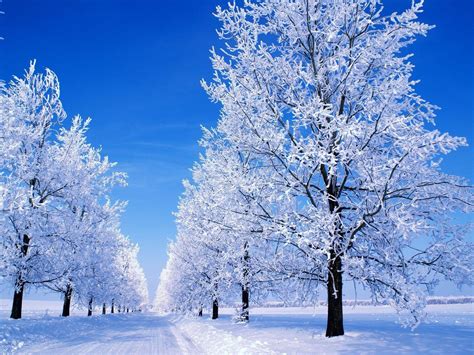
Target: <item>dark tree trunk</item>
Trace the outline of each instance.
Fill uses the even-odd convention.
[[[63,317],[67,317],[70,316],[70,307],[71,303],[72,293],[73,290],[71,285],[69,284],[68,283],[66,290],[66,291],[64,294],[64,298],[62,314]]]
[[[107,304],[103,303],[102,312],[103,315],[107,314],[106,313],[106,305]]]
[[[343,287],[341,249],[345,245],[344,240],[341,222],[342,216],[338,198],[342,187],[337,185],[337,177],[328,173],[325,166],[321,166],[321,171],[327,188],[329,211],[339,218],[335,218],[335,229],[337,238],[333,242],[328,263],[327,290],[327,296],[328,310],[326,336],[331,337],[344,335],[343,318],[342,287]],[[345,96],[343,95],[341,99],[339,114],[343,114]],[[332,136],[335,140],[335,135]]]
[[[247,286],[242,286],[242,307],[241,320],[247,322],[249,321],[249,288],[248,290]]]
[[[127,308],[126,311],[126,313],[129,313],[129,308]]]
[[[249,275],[249,260],[248,243],[246,242],[244,246],[243,267],[243,274],[244,282],[242,286],[242,304],[241,321],[248,322],[249,320],[249,283],[248,279]]]
[[[114,300],[112,300],[111,307],[111,313],[113,314],[115,310],[114,309]]]
[[[21,271],[17,277],[15,290],[14,294],[10,318],[15,319],[20,319],[22,315],[22,306],[23,298],[25,283],[22,276]],[[27,255],[29,244],[30,239],[28,235],[24,234],[21,247],[21,253],[24,258]]]
[[[24,289],[24,284],[21,280],[17,280],[17,285],[14,293],[12,306],[10,318],[15,319],[20,319],[22,315],[22,305]]]
[[[218,302],[217,298],[214,298],[212,304],[212,319],[217,319],[218,317]]]
[[[87,316],[92,316],[92,312],[93,298],[91,297],[89,301],[88,308],[88,312]]]
[[[199,317],[202,317],[203,313],[203,308],[201,307],[203,306],[199,307],[198,314]]]
[[[331,337],[344,335],[343,320],[342,286],[343,288],[342,274],[341,270],[342,266],[342,261],[340,257],[332,253],[330,262],[329,263],[329,269],[327,285],[328,299],[328,313],[327,324],[326,337]]]

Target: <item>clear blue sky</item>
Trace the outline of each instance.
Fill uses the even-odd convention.
[[[150,292],[154,294],[160,272],[166,261],[166,245],[175,233],[173,213],[182,189],[181,180],[190,176],[189,169],[199,153],[197,141],[200,137],[200,125],[214,126],[218,117],[219,107],[209,101],[199,84],[201,78],[210,78],[212,74],[209,58],[209,48],[217,42],[215,31],[219,22],[211,15],[217,4],[225,5],[228,1],[210,0],[139,0],[4,0],[0,7],[6,14],[0,17],[0,35],[5,38],[0,43],[0,79],[9,79],[12,74],[22,74],[30,59],[37,59],[39,68],[48,67],[54,70],[60,78],[63,102],[69,115],[79,114],[93,118],[90,136],[91,143],[103,146],[103,152],[119,163],[121,169],[129,174],[129,187],[117,192],[116,196],[130,201],[123,222],[123,231],[141,245],[140,260],[148,277]],[[474,0],[426,0],[422,21],[438,26],[425,38],[421,38],[413,47],[416,79],[421,79],[418,90],[425,98],[443,108],[438,114],[438,128],[456,135],[467,136],[469,142],[474,144],[473,35],[472,19]],[[444,163],[445,170],[474,179],[473,148],[467,148],[450,155]],[[407,6],[412,0],[385,0],[393,6]],[[446,285],[439,293],[454,294],[454,288]]]

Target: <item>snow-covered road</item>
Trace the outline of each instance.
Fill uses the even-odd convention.
[[[18,339],[9,345],[9,349],[2,348],[0,343],[0,349],[9,351],[16,350],[20,353],[45,354],[195,354],[202,353],[201,349],[194,345],[187,336],[178,329],[168,318],[149,313],[147,314],[111,315],[88,318],[84,317],[71,317],[67,319],[61,319],[50,317],[36,319],[20,320],[17,326],[8,325],[9,338]],[[15,321],[6,321],[10,323]]]
[[[233,309],[221,309],[219,320],[210,320],[207,314],[201,318],[192,318],[174,315],[162,316],[155,313],[141,313],[85,316],[83,311],[77,310],[72,317],[64,318],[59,316],[60,312],[58,307],[49,308],[45,305],[27,308],[24,319],[10,321],[6,308],[0,309],[0,354],[64,354],[68,355],[83,354],[208,354],[212,355],[231,354],[385,354],[474,354],[474,304],[441,304],[427,306],[428,319],[413,331],[399,326],[394,310],[387,306],[362,306],[345,308],[346,336],[328,339],[324,335],[326,321],[325,308],[252,308],[251,321],[248,325],[232,323]]]

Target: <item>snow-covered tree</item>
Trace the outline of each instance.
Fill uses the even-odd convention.
[[[106,258],[106,253],[113,254],[118,246],[112,247],[116,233],[109,233],[110,228],[114,231],[119,223],[119,217],[125,206],[123,202],[110,203],[110,197],[111,189],[116,185],[126,185],[124,174],[111,171],[115,164],[110,162],[107,157],[102,158],[99,150],[93,148],[87,143],[86,134],[90,120],[83,120],[77,115],[72,121],[70,129],[61,128],[51,155],[55,157],[58,165],[61,166],[62,179],[69,182],[67,188],[63,191],[61,201],[55,205],[55,214],[49,218],[50,223],[56,222],[55,228],[61,244],[52,258],[54,266],[64,274],[62,278],[46,284],[45,287],[64,293],[64,301],[63,316],[69,315],[70,302],[73,290],[73,285],[89,272],[90,266]],[[92,246],[97,250],[99,255],[91,255],[83,253]]]
[[[199,260],[204,261],[204,258],[196,258],[194,251],[200,252],[203,251],[195,246],[186,245],[186,241],[178,237],[177,241],[170,244],[168,252],[168,260],[166,266],[162,271],[160,275],[160,282],[156,292],[154,306],[157,311],[165,313],[172,312],[189,313],[200,312],[205,305],[211,303],[213,294],[210,292],[212,284],[212,279],[205,269],[198,265]],[[189,247],[193,247],[190,251]]]
[[[206,202],[178,222],[191,230],[207,221],[199,218],[213,213],[221,227],[209,223],[198,234],[202,240],[211,240],[208,246],[231,245],[235,235],[226,238],[222,233],[228,230],[247,231],[251,240],[256,240],[256,234],[278,247],[266,257],[265,269],[273,271],[274,286],[283,281],[292,286],[299,298],[313,297],[321,284],[327,289],[328,317],[326,336],[343,335],[343,280],[353,280],[371,291],[374,301],[386,299],[399,311],[409,311],[408,324],[415,325],[422,319],[425,297],[442,277],[460,285],[472,282],[472,245],[465,241],[466,228],[455,223],[456,214],[472,212],[474,203],[472,186],[463,178],[442,173],[441,156],[466,145],[466,140],[433,129],[436,107],[426,101],[415,92],[416,81],[411,78],[413,69],[407,48],[417,37],[426,35],[430,27],[417,21],[422,2],[413,2],[410,8],[400,13],[385,14],[381,0],[262,0],[244,2],[241,7],[232,2],[226,9],[217,8],[216,17],[223,23],[218,35],[225,43],[221,51],[212,50],[212,61],[215,74],[212,83],[202,82],[211,99],[222,104],[221,115],[215,132],[222,154],[213,168],[220,172],[228,149],[250,159],[251,179],[243,186],[234,179],[218,179],[229,174],[207,173],[196,185],[200,201],[221,201],[216,205]],[[251,205],[250,214],[234,208],[236,202],[233,191],[241,191]],[[249,214],[252,221],[260,229],[250,231],[246,225]],[[204,232],[211,226],[216,229],[209,239]]]
[[[4,245],[4,253],[1,258],[9,265],[8,274],[12,280],[16,289],[12,310],[12,318],[20,318],[21,308],[24,285],[28,283],[39,283],[61,277],[50,270],[51,264],[47,262],[48,254],[52,251],[47,241],[53,232],[48,230],[46,221],[51,200],[56,198],[66,186],[66,182],[58,178],[59,171],[50,154],[51,146],[50,142],[53,126],[59,123],[65,116],[59,96],[59,83],[55,74],[47,69],[44,75],[35,73],[35,66],[33,61],[23,78],[16,77],[3,89],[2,98],[7,105],[2,113],[5,118],[6,126],[2,124],[3,140],[4,144],[13,143],[2,158],[2,184],[4,188],[2,221]]]
[[[299,202],[291,213],[298,233],[283,227],[280,232],[308,254],[308,258],[315,266],[315,276],[326,281],[328,302],[327,336],[343,335],[342,294],[343,276],[357,280],[370,289],[374,296],[391,299],[398,310],[409,309],[415,323],[420,320],[426,290],[430,290],[440,275],[457,283],[472,281],[471,247],[464,242],[457,226],[451,224],[453,212],[473,210],[473,191],[465,179],[443,173],[440,169],[440,156],[466,144],[465,140],[432,129],[436,108],[416,94],[411,76],[413,67],[404,49],[419,35],[425,35],[430,27],[416,21],[423,4],[414,2],[410,8],[402,13],[384,14],[381,0],[338,1],[308,0],[297,2],[288,0],[264,1],[247,2],[241,7],[232,4],[225,10],[218,8],[216,15],[222,23],[220,38],[227,42],[222,54],[214,52],[212,60],[216,72],[213,83],[205,86],[210,96],[223,105],[218,130],[229,143],[260,157],[262,165],[270,166],[281,179],[280,190],[276,189],[275,202],[283,194],[295,197]]]
[[[146,280],[137,260],[138,248],[120,233],[120,217],[127,203],[119,201],[112,202],[110,196],[113,186],[126,185],[125,174],[113,170],[115,165],[89,144],[86,137],[90,119],[82,120],[78,115],[68,122],[60,100],[59,82],[55,74],[47,69],[44,74],[37,73],[33,61],[23,78],[16,77],[7,84],[1,83],[0,100],[0,221],[0,275],[3,283],[10,284],[14,289],[11,318],[21,318],[23,293],[26,286],[46,287],[62,293],[64,297],[63,315],[69,315],[70,302],[73,294],[78,302],[89,305],[91,299],[105,303],[117,298],[127,307],[136,308],[146,302]]]
[[[259,302],[278,281],[287,281],[291,275],[288,267],[281,271],[281,266],[291,260],[295,260],[294,247],[274,233],[273,224],[285,223],[274,218],[275,206],[268,206],[268,198],[273,188],[262,175],[263,171],[256,160],[249,154],[244,154],[234,147],[227,144],[217,132],[204,129],[204,137],[200,143],[205,150],[198,164],[194,165],[192,182],[184,181],[185,191],[178,206],[177,219],[178,234],[177,239],[169,248],[169,263],[162,275],[155,303],[161,309],[165,303],[168,309],[182,308],[185,312],[201,308],[195,304],[210,304],[206,299],[212,298],[212,318],[217,318],[219,300],[228,305],[235,304],[236,296],[240,294],[240,304],[236,319],[245,322],[249,320],[249,310],[250,298],[254,302]],[[186,287],[177,286],[177,283],[187,283]],[[189,273],[183,274],[183,270],[188,269]],[[282,202],[278,207],[287,206]],[[183,300],[181,292],[186,293]]]
[[[123,246],[118,251],[114,265],[116,271],[111,276],[118,279],[117,287],[111,295],[114,297],[115,302],[125,310],[131,309],[136,310],[142,309],[148,303],[148,292],[145,275],[138,261],[138,253],[139,249],[137,245],[133,245],[127,238],[122,238],[122,242]]]

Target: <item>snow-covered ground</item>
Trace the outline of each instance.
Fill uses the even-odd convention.
[[[20,320],[13,320],[7,319],[8,313],[5,308],[5,301],[1,301],[0,340],[0,353],[53,354],[195,354],[204,353],[189,338],[172,323],[168,317],[160,317],[153,313],[108,314],[104,316],[100,315],[89,317],[84,316],[84,311],[74,311],[72,316],[68,318],[57,317],[61,306],[60,302],[44,301],[27,301],[25,305],[25,316]],[[44,311],[48,306],[48,312]]]
[[[326,318],[324,308],[276,308],[254,309],[251,321],[248,325],[234,324],[230,321],[231,317],[230,311],[214,322],[210,319],[178,321],[178,327],[186,332],[193,342],[214,354],[231,353],[265,353],[269,352],[294,354],[313,353],[323,354],[344,353],[395,354],[406,353],[427,354],[474,354],[474,304],[455,304],[453,305],[431,305],[427,307],[429,314],[429,323],[421,325],[413,331],[401,327],[397,323],[397,317],[389,306],[359,306],[355,308],[345,307],[345,336],[329,339],[324,336]]]
[[[117,314],[104,316],[85,317],[83,310],[66,319],[58,317],[60,303],[50,303],[48,314],[44,312],[45,303],[26,303],[24,319],[17,321],[7,319],[8,314],[2,301],[0,315],[0,352],[59,354],[81,354],[85,353],[102,354],[176,354],[277,353],[299,354],[304,353],[341,353],[398,354],[402,353],[474,354],[474,304],[428,305],[429,323],[423,324],[413,331],[401,327],[396,323],[397,317],[389,307],[359,306],[355,308],[345,307],[345,336],[331,339],[324,338],[325,317],[324,308],[269,308],[253,309],[250,323],[246,325],[231,323],[231,310],[224,310],[220,319],[214,321],[207,318],[197,319],[174,316],[162,316],[152,313]],[[38,310],[41,304],[43,311]]]

